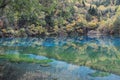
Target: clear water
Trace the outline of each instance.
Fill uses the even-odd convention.
[[[54,37],[38,38],[1,38],[0,41],[0,53],[3,54],[29,54],[31,58],[32,57],[33,57],[37,59],[44,59],[47,57],[55,60],[51,63],[49,64],[51,65],[49,69],[44,68],[40,68],[41,71],[50,73],[58,78],[58,80],[68,80],[66,79],[73,80],[115,80],[120,80],[120,77],[113,74],[120,74],[120,37],[116,36],[102,36],[96,37],[80,36],[82,37],[70,38],[58,38]],[[110,72],[110,74],[103,77],[98,77],[100,76],[93,77],[89,75],[95,72],[97,71],[95,70],[102,71],[100,70]],[[60,72],[59,73],[59,68],[62,71]]]

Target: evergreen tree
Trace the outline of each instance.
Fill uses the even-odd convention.
[[[88,13],[94,16],[95,15],[97,15],[97,9],[93,7],[90,5],[90,7],[88,11]]]

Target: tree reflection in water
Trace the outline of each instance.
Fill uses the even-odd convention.
[[[63,38],[65,39],[59,38],[50,37],[46,38],[17,38],[13,39],[8,38],[0,39],[0,49],[1,53],[10,53],[31,54],[35,54],[45,56],[51,58],[53,58],[71,63],[78,65],[83,65],[88,66],[93,68],[98,69],[115,73],[120,74],[120,68],[119,70],[120,62],[120,37],[102,37],[104,36],[98,37],[93,37],[93,38],[86,36],[80,36],[82,37],[70,38]]]

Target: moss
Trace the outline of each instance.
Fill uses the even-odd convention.
[[[12,62],[22,62],[33,63],[46,64],[50,62],[52,62],[52,60],[50,59],[46,59],[40,60],[28,57],[30,56],[26,54],[2,54],[1,56],[0,54],[0,58],[7,59]]]

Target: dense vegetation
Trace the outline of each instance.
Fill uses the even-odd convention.
[[[104,34],[119,34],[120,32],[120,5],[119,7],[120,1],[118,0],[48,0],[50,1],[46,0],[0,0],[0,29],[0,36],[11,36],[15,37],[28,36],[35,36],[54,35],[60,35],[58,36],[65,35],[69,35],[67,36],[75,35],[79,35],[88,34],[89,31],[95,31],[100,32]]]

